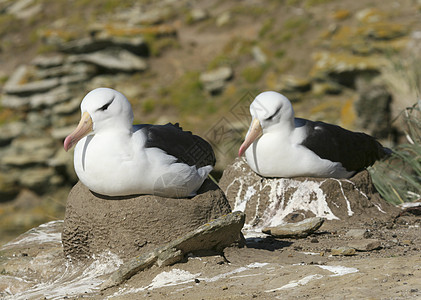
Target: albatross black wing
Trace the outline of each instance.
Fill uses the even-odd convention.
[[[174,124],[169,123],[165,125],[151,125],[143,127],[146,129],[147,140],[144,147],[156,147],[177,158],[179,162],[185,163],[191,166],[195,166],[198,168],[209,165],[214,166],[216,161],[214,152],[210,144],[200,137],[191,133],[190,131],[183,131],[178,123]]]
[[[371,165],[376,161],[390,154],[390,149],[385,148],[374,138],[364,133],[350,131],[338,126],[318,121],[316,122],[306,120],[305,126],[308,134],[307,138],[301,143],[320,157],[335,162],[339,162],[349,171],[359,171]]]

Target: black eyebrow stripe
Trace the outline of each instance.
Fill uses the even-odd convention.
[[[266,118],[266,120],[268,120],[272,118],[277,114],[278,114],[281,109],[281,107],[279,107],[272,115]]]
[[[114,96],[109,102],[105,104],[101,107],[98,109],[97,110],[97,111],[101,110],[105,110],[110,106],[114,99]]]

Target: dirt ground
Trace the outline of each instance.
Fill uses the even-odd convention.
[[[277,239],[269,237],[247,238],[245,248],[226,248],[223,255],[191,256],[183,262],[163,268],[155,267],[137,274],[121,286],[109,289],[98,294],[84,296],[93,299],[133,299],[144,297],[155,299],[320,299],[421,299],[421,236],[420,232],[421,216],[409,213],[398,216],[391,216],[389,221],[369,221],[357,224],[334,221],[326,222],[317,232],[304,239]],[[350,245],[357,240],[366,238],[377,239],[381,245],[380,249],[358,253],[351,256],[332,256],[332,249]],[[348,232],[352,229],[364,229],[368,232],[363,237],[349,237]]]

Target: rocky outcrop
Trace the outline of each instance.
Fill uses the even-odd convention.
[[[76,178],[72,166],[72,155],[64,156],[61,143],[65,136],[70,133],[77,121],[79,114],[79,107],[85,91],[84,86],[96,77],[108,73],[119,74],[141,72],[147,69],[146,57],[149,53],[148,46],[140,35],[128,37],[111,36],[99,31],[97,35],[65,42],[55,39],[46,40],[57,48],[57,53],[37,57],[29,64],[19,66],[12,74],[4,85],[0,101],[3,108],[13,110],[18,116],[17,120],[0,126],[0,187],[8,186],[7,190],[0,191],[3,200],[13,199],[21,188],[27,188],[40,193],[52,192],[57,187],[74,182]]]
[[[259,231],[265,227],[273,227],[283,223],[296,222],[311,217],[320,217],[328,220],[348,220],[352,219],[356,221],[363,219],[384,219],[397,212],[397,208],[383,200],[375,190],[367,171],[360,172],[350,179],[312,178],[265,178],[258,175],[251,170],[243,158],[237,158],[234,163],[226,168],[219,183],[220,187],[225,193],[234,211],[239,210],[246,213],[246,229]]]
[[[92,193],[89,189],[79,182],[70,192],[67,202],[62,239],[64,252],[67,256],[77,259],[83,259],[99,253],[110,251],[123,259],[129,258],[146,253],[175,239],[222,215],[229,213],[231,209],[223,192],[213,182],[207,179],[196,197],[181,199],[166,198],[150,195],[111,198]]]
[[[355,109],[358,117],[356,122],[359,127],[363,129],[369,134],[378,138],[387,138],[391,131],[391,108],[392,96],[384,84],[367,81],[360,77],[356,84],[359,96],[358,100],[355,103]]]
[[[332,81],[351,88],[355,88],[355,80],[360,76],[374,76],[380,74],[380,69],[386,65],[386,61],[381,58],[376,58],[340,53],[324,52],[316,52],[313,56],[315,63],[310,73],[311,77],[318,81]]]

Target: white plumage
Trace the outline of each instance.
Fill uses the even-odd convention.
[[[119,196],[139,194],[154,194],[169,197],[184,197],[194,195],[212,169],[214,162],[214,155],[210,146],[203,140],[189,132],[182,131],[178,125],[133,125],[133,112],[130,104],[124,95],[112,89],[106,88],[98,88],[87,94],[81,104],[82,118],[76,130],[65,139],[64,146],[66,151],[76,143],[74,155],[74,165],[76,173],[81,182],[91,190],[97,193],[110,196]],[[186,152],[198,143],[205,143],[202,149],[212,153],[205,153],[213,158],[213,164],[203,165],[203,160],[196,163],[186,163],[182,157],[177,157],[168,153],[171,148],[178,147]],[[184,140],[191,144],[179,145],[172,143],[178,139],[181,144]],[[159,133],[157,142],[153,140],[157,136],[155,132]],[[180,135],[181,139],[176,138],[170,135]],[[159,147],[160,143],[165,146],[163,150]]]
[[[294,117],[294,111],[290,102],[286,97],[278,93],[269,91],[259,94],[251,104],[250,109],[253,120],[244,142],[240,147],[239,156],[245,153],[246,160],[250,167],[257,173],[265,177],[296,177],[300,176],[321,177],[348,178],[357,172],[372,164],[378,159],[388,154],[390,150],[382,147],[374,138],[363,133],[352,132],[335,125],[319,122],[315,122]]]

